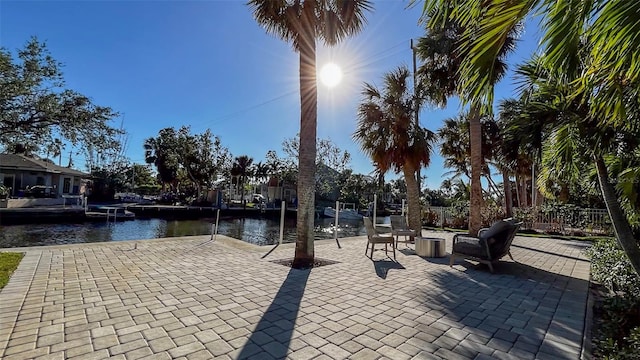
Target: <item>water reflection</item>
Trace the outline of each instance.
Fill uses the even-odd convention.
[[[185,220],[137,219],[133,221],[112,223],[102,222],[94,222],[74,224],[36,224],[0,226],[0,248],[15,247],[114,241],[147,239],[211,234],[213,219]],[[268,245],[278,243],[280,231],[279,221],[270,219],[238,218],[220,219],[218,233],[224,235],[258,245]],[[362,220],[341,222],[338,227],[338,238],[366,235]],[[332,239],[335,235],[335,228],[333,224],[334,219],[316,219],[314,233],[315,239]],[[285,219],[283,242],[294,242],[296,238],[296,219]],[[382,218],[378,222],[385,222]]]

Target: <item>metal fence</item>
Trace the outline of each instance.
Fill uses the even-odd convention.
[[[525,208],[513,208],[514,218],[524,221],[520,229],[531,230],[568,235],[612,235],[613,231],[610,218],[606,209],[581,208],[570,206],[563,206],[556,208],[541,207]],[[423,209],[423,219],[428,225],[440,227],[457,227],[461,224],[465,224],[468,217],[468,209],[464,209],[448,207],[438,207],[433,206]]]

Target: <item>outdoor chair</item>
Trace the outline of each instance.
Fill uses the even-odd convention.
[[[399,241],[399,237],[404,235],[404,243],[408,243],[414,240],[415,237],[418,236],[418,232],[409,228],[405,221],[405,217],[400,215],[391,215],[390,218],[392,232],[392,236],[395,236],[395,240],[396,248]],[[406,238],[409,237],[409,240]]]
[[[480,262],[488,265],[489,269],[493,274],[493,264],[497,263],[501,258],[507,255],[514,261],[513,257],[510,252],[510,247],[516,233],[522,222],[517,222],[512,219],[505,219],[495,223],[489,228],[485,228],[480,230],[478,237],[474,237],[467,234],[457,234],[453,236],[452,252],[450,258],[450,266],[453,266],[455,257],[460,257]]]
[[[371,249],[370,258],[374,257],[373,256],[374,248],[375,244],[385,244],[385,255],[387,255],[388,245],[391,245],[393,249],[393,253],[394,261],[396,258],[396,249],[393,236],[387,236],[378,234],[374,227],[370,218],[368,216],[363,218],[367,234],[367,246],[365,250],[365,256],[369,249],[369,245],[371,245]]]

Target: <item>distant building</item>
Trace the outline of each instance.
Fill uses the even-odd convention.
[[[19,154],[0,154],[0,181],[5,187],[10,188],[10,196],[16,197],[24,194],[27,188],[37,187],[41,189],[45,189],[47,194],[50,192],[52,197],[59,197],[63,195],[79,195],[84,193],[86,181],[90,178],[90,174],[69,168],[59,166],[46,161],[32,158]]]

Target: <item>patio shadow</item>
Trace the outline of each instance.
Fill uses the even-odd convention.
[[[268,309],[264,313],[258,324],[239,354],[237,359],[265,359],[265,352],[276,359],[286,359],[293,333],[301,302],[310,273],[312,269],[299,270],[291,268],[290,270]]]
[[[479,266],[467,261],[456,261],[457,271],[440,271],[431,275],[434,286],[443,291],[435,293],[427,291],[424,295],[423,305],[427,314],[435,309],[442,314],[438,322],[448,327],[440,327],[442,334],[464,338],[452,351],[460,355],[472,358],[480,355],[500,357],[507,353],[518,358],[538,358],[579,359],[580,355],[587,302],[588,281],[566,276],[522,263],[504,261],[494,265],[497,273],[491,274],[486,266]],[[439,338],[433,344],[441,348],[448,345]],[[498,354],[485,353],[491,349],[499,350]],[[446,349],[441,350],[440,356],[449,354]]]

